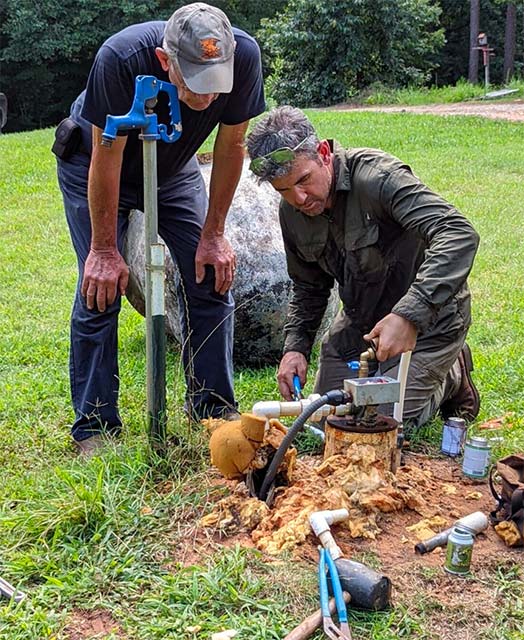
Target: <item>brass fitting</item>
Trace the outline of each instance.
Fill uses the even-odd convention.
[[[369,360],[374,360],[376,357],[376,351],[373,345],[365,351],[360,354],[360,358],[359,365],[360,365],[359,372],[359,378],[363,378],[368,377],[369,373]]]

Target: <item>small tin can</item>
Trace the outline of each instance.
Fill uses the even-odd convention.
[[[472,436],[466,443],[464,449],[464,455],[462,469],[465,476],[476,479],[481,479],[487,477],[491,454],[491,447],[487,438],[476,436]]]
[[[455,457],[461,454],[467,431],[465,420],[459,417],[449,417],[443,425],[441,449],[442,453],[451,457]]]
[[[448,539],[444,569],[449,573],[457,575],[465,575],[469,574],[474,540],[473,536],[470,531],[458,527],[454,527],[449,535]]]

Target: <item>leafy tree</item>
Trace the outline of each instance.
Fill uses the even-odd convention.
[[[3,0],[0,4],[0,91],[7,95],[9,103],[8,123],[4,131],[15,131],[55,125],[68,113],[71,102],[84,87],[94,57],[100,45],[112,34],[131,24],[151,20],[166,19],[180,6],[188,4],[187,0],[118,0],[37,0]],[[286,0],[267,0],[255,5],[249,0],[208,0],[224,10],[234,24],[252,33],[258,29],[261,17],[273,15],[276,10],[283,7]]]
[[[227,14],[232,24],[246,31],[254,36],[260,25],[262,18],[273,17],[279,11],[284,9],[288,0],[265,0],[257,2],[254,0],[206,0],[211,4],[220,8]]]
[[[442,9],[441,22],[445,32],[446,43],[441,55],[438,77],[438,85],[454,84],[458,79],[468,77],[473,82],[479,82],[479,65],[480,55],[478,51],[473,53],[473,59],[477,64],[477,73],[468,74],[468,62],[470,58],[470,4],[479,4],[479,21],[474,30],[474,47],[479,31],[487,34],[490,46],[494,48],[494,55],[490,60],[490,75],[492,83],[497,84],[504,82],[504,75],[503,71],[505,38],[506,16],[508,2],[504,0],[460,0],[438,0]],[[522,34],[516,43],[515,62],[515,73],[520,74],[524,69]],[[523,6],[520,2],[516,8],[517,23],[522,24]]]
[[[138,0],[122,0],[118,4],[111,0],[99,0],[95,3],[85,0],[4,0],[5,20],[0,28],[2,34],[0,60],[2,67],[2,91],[7,94],[9,102],[9,114],[7,130],[30,129],[56,123],[68,113],[70,103],[83,87],[96,51],[102,42],[111,34],[132,23],[156,18],[156,5]]]
[[[270,94],[280,103],[288,101],[301,106],[332,104],[346,100],[349,94],[379,81],[392,86],[424,83],[437,62],[436,54],[443,43],[443,33],[438,27],[439,8],[429,0],[339,0],[335,2],[320,3],[316,0],[290,0],[284,10],[272,19],[262,20],[262,28],[257,35],[271,62]]]

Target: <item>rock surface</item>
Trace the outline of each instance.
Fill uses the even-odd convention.
[[[280,358],[283,341],[283,331],[291,289],[291,283],[287,274],[285,255],[278,219],[278,209],[279,195],[267,184],[257,185],[247,168],[247,161],[227,219],[226,234],[237,255],[237,271],[232,290],[236,302],[234,354],[235,366],[256,366],[277,364]],[[144,270],[143,213],[135,210],[131,215],[124,253],[130,272],[130,277],[127,296],[132,306],[144,316],[145,311],[144,290]],[[168,334],[180,342],[180,334],[176,293],[176,272],[168,252],[166,258],[167,277],[166,286],[166,322]],[[338,295],[332,294],[322,329],[326,327],[338,309]],[[201,168],[208,189],[212,164],[203,164]]]

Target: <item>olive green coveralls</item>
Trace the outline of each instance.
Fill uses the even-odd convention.
[[[370,331],[378,321],[391,312],[410,320],[418,329],[417,343],[411,359],[404,408],[404,418],[414,426],[422,425],[437,412],[441,404],[454,395],[460,386],[461,376],[457,358],[463,346],[471,320],[470,295],[466,280],[470,272],[479,242],[478,235],[468,220],[449,203],[432,191],[415,176],[409,166],[385,152],[366,148],[345,150],[334,141],[332,145],[335,177],[333,207],[316,217],[309,217],[282,200],[280,208],[280,217],[289,274],[294,284],[285,331],[284,353],[291,351],[302,352],[308,359],[333,286],[337,281],[342,307],[322,341],[315,391],[321,393],[341,387],[343,379],[353,376],[346,364],[368,347],[361,337]],[[398,356],[380,364],[379,374],[397,377]]]

